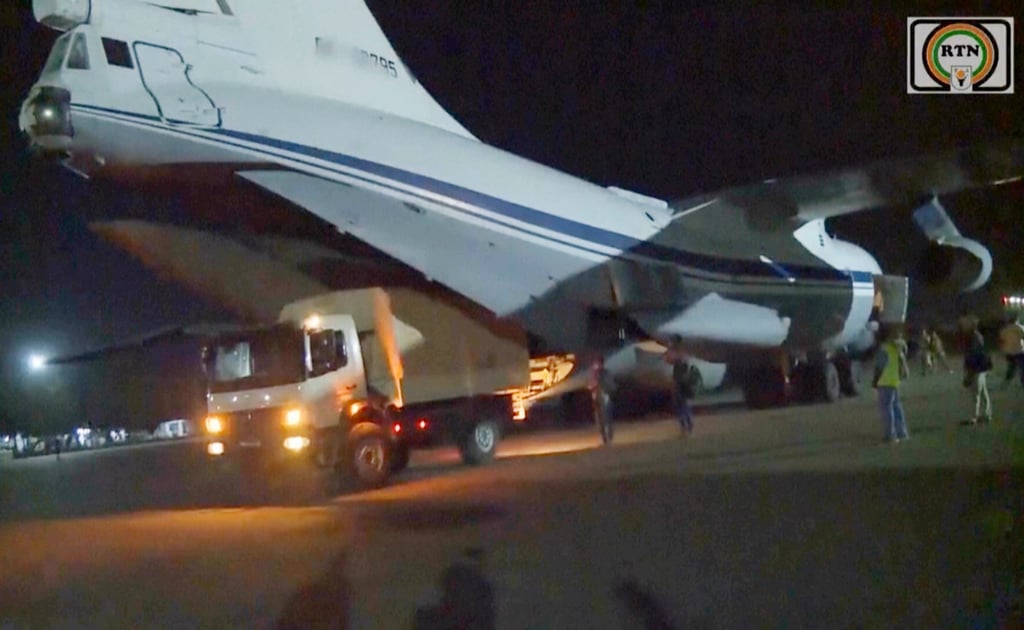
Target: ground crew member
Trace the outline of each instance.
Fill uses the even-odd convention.
[[[897,341],[897,335],[891,330],[885,330],[883,334],[883,340],[876,352],[873,385],[877,390],[883,430],[883,438],[886,443],[896,443],[909,438],[905,417],[899,394],[901,381],[907,376],[908,371],[906,355]]]

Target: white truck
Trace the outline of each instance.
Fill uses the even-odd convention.
[[[454,438],[465,463],[478,464],[492,459],[501,434],[530,383],[529,355],[524,334],[516,327],[496,322],[493,318],[414,290],[373,288],[332,292],[285,305],[275,325],[217,336],[207,344],[202,355],[209,389],[205,425],[208,454],[222,458],[254,451],[277,458],[301,458],[351,476],[363,487],[379,486],[408,463],[410,447],[423,441]]]

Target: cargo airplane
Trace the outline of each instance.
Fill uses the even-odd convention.
[[[37,21],[62,33],[20,111],[20,125],[33,147],[85,177],[133,182],[158,180],[190,187],[200,180],[265,189],[317,217],[502,318],[512,319],[554,350],[606,353],[638,341],[676,339],[694,355],[731,365],[752,404],[782,403],[797,389],[805,399],[831,400],[858,388],[854,358],[871,346],[877,323],[904,321],[909,279],[884,273],[875,258],[861,246],[832,237],[825,228],[830,217],[882,207],[914,206],[917,223],[932,242],[954,260],[963,291],[986,283],[993,263],[986,247],[961,235],[937,200],[942,194],[1019,179],[1024,158],[1019,144],[978,147],[816,176],[771,180],[671,201],[598,185],[495,148],[479,140],[435,101],[401,61],[363,0],[32,0]]]

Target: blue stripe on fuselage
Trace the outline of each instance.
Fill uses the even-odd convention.
[[[196,127],[202,131],[262,146],[290,152],[369,174],[492,212],[506,218],[598,245],[638,255],[659,262],[691,267],[707,272],[734,275],[788,279],[778,270],[759,261],[722,258],[690,252],[621,234],[554,215],[423,175],[341,153],[245,132],[218,128]],[[796,265],[785,269],[803,280],[834,281],[851,281],[855,284],[874,284],[871,272],[837,270],[830,267]],[[89,105],[74,104],[82,109],[130,117],[154,123],[155,127],[209,140],[210,138],[189,132],[187,127],[166,125],[157,117]],[[464,209],[445,204],[460,212],[553,241],[602,255],[606,254],[575,243],[568,242],[474,213],[467,213]],[[223,140],[218,142],[246,150],[253,150],[279,159],[285,156]],[[317,168],[322,166],[288,157],[292,160]],[[375,185],[386,185],[377,181],[359,178]],[[341,175],[352,177],[351,173],[335,171]],[[405,190],[389,187],[399,192],[409,193]]]

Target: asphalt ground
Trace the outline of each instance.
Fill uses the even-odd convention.
[[[884,444],[872,392],[839,403],[756,412],[723,407],[698,413],[695,434],[685,439],[674,422],[664,417],[619,424],[613,446],[601,447],[595,431],[586,427],[516,436],[502,442],[499,460],[480,468],[462,468],[451,448],[417,452],[409,469],[380,491],[332,495],[300,475],[277,484],[252,486],[236,470],[210,465],[198,444],[119,449],[10,461],[0,464],[0,627],[293,627],[392,628],[440,626],[457,611],[494,619],[497,628],[748,627],[1024,627],[1024,389],[996,391],[994,423],[963,427],[973,403],[954,374],[912,378],[905,386],[904,401],[912,438],[898,445]]]

